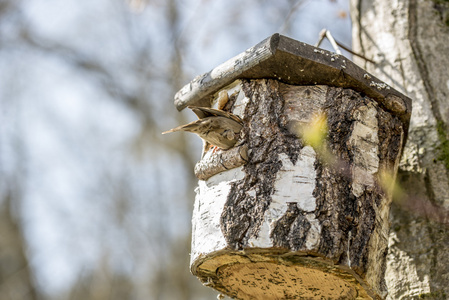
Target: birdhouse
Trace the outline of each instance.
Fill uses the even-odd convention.
[[[176,129],[195,132],[205,140],[205,147],[194,172],[199,179],[193,213],[192,228],[191,271],[203,284],[235,299],[384,299],[387,292],[384,278],[389,227],[389,212],[399,160],[406,139],[411,113],[411,100],[342,56],[274,33],[260,43],[193,80],[175,95],[175,106],[180,110],[189,107],[200,117],[194,127]]]

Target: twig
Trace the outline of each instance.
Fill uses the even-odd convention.
[[[316,42],[315,47],[319,47],[324,39],[325,38],[327,38],[330,42],[332,46],[337,54],[341,54],[341,52],[339,48],[340,47],[353,55],[354,55],[363,59],[373,64],[377,64],[374,61],[360,54],[356,53],[350,49],[350,48],[335,40],[328,29],[324,29],[320,31],[319,35],[319,39],[317,43]]]

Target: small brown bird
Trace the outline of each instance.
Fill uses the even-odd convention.
[[[242,130],[243,122],[239,117],[231,113],[221,110],[204,107],[195,107],[189,106],[189,108],[197,115],[199,119],[190,123],[169,130],[162,133],[163,134],[179,131],[185,131],[195,133],[207,143],[225,150],[232,148],[236,144],[241,128]]]

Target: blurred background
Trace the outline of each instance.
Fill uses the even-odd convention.
[[[162,136],[161,132],[196,118],[190,111],[177,112],[173,104],[174,94],[189,81],[277,32],[310,44],[316,44],[320,30],[326,27],[342,44],[351,45],[348,0],[247,0],[102,0],[90,1],[68,0],[0,0],[0,299],[216,299],[217,293],[201,284],[189,271],[191,218],[196,180],[192,171],[201,153],[201,140],[194,135],[178,133]],[[324,42],[321,47],[331,50],[329,43]]]

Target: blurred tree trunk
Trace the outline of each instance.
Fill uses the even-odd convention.
[[[0,203],[0,294],[0,299],[11,300],[34,300],[38,298],[32,277],[30,267],[26,253],[26,246],[24,241],[23,234],[19,221],[13,212],[12,207],[18,200],[17,198],[18,190],[9,187]]]
[[[389,299],[447,299],[449,292],[449,235],[448,227],[449,189],[448,169],[449,165],[449,42],[449,1],[445,0],[351,0],[351,14],[353,25],[353,50],[375,61],[375,65],[360,59],[355,61],[367,70],[413,99],[413,111],[408,141],[403,156],[398,179],[402,191],[397,196],[391,212],[392,226],[390,232],[386,277],[389,293]]]

